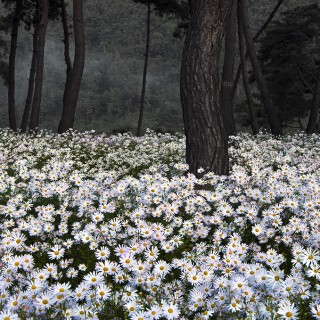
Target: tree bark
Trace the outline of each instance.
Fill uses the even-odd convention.
[[[13,21],[11,36],[11,44],[9,58],[9,62],[8,85],[8,103],[9,123],[10,127],[13,131],[17,131],[16,119],[15,106],[15,65],[17,46],[18,33],[19,29],[20,19],[23,11],[23,7],[24,1],[22,0],[16,0],[16,6]]]
[[[66,83],[66,87],[64,96],[62,116],[59,125],[58,129],[58,133],[62,133],[73,127],[75,114],[80,86],[83,73],[85,58],[85,39],[83,17],[83,0],[79,0],[77,1],[73,1],[73,16],[74,34],[75,46],[74,61],[72,69],[70,73],[70,83]]]
[[[181,99],[186,139],[186,160],[189,166],[189,171],[199,177],[198,169],[203,168],[205,172],[212,171],[220,175],[227,175],[229,171],[228,144],[228,137],[225,125],[224,113],[219,102],[219,55],[225,29],[233,4],[234,0],[191,0],[191,17],[189,29],[186,38],[182,56],[181,73]]]
[[[268,118],[270,126],[271,133],[275,135],[281,135],[282,133],[281,123],[280,122],[275,108],[272,102],[270,94],[267,88],[266,83],[261,70],[258,59],[255,49],[253,39],[250,33],[247,0],[240,0],[239,3],[241,16],[244,35],[246,41],[247,47],[253,70],[261,95],[262,102],[265,108]]]
[[[282,4],[284,0],[278,0],[278,2],[270,14],[268,18],[261,28],[257,31],[253,38],[253,41],[256,42],[259,38],[260,36],[268,26],[273,19],[278,10]],[[241,67],[241,63],[238,67],[236,74],[236,75],[233,86],[232,95],[233,100],[236,92],[240,77],[241,71],[242,71]],[[249,56],[247,50],[245,54],[246,61]]]
[[[64,0],[62,0],[60,1],[61,11],[61,16],[63,28],[64,36],[63,43],[64,41],[64,55],[67,69],[66,70],[67,77],[70,73],[72,69],[72,64],[70,56],[70,43],[69,34],[68,21],[68,17],[66,9],[66,4]]]
[[[236,134],[236,128],[233,109],[233,98],[232,94],[234,73],[235,54],[236,42],[236,18],[237,2],[235,1],[226,27],[225,44],[224,64],[223,66],[221,87],[220,94],[220,103],[224,113],[225,111],[226,128],[228,136]]]
[[[73,68],[70,56],[70,42],[69,35],[68,18],[65,1],[61,0],[60,2],[61,8],[61,17],[64,35],[64,40],[63,38],[64,46],[64,54],[66,66],[66,80],[63,97],[63,105],[67,105],[67,98],[69,94],[71,79],[72,68]]]
[[[31,65],[29,77],[28,89],[26,101],[20,128],[21,132],[25,133],[26,132],[29,119],[30,112],[32,104],[34,92],[35,78],[37,67],[38,45],[39,36],[40,20],[40,14],[39,1],[37,1],[36,16],[34,29],[33,40],[33,49]]]
[[[311,134],[316,132],[316,128],[318,120],[319,107],[320,101],[320,67],[319,67],[315,86],[314,90],[313,97],[311,104],[311,108],[307,126],[306,133]]]
[[[247,99],[248,107],[249,108],[250,122],[253,134],[255,135],[258,133],[258,129],[257,120],[254,108],[254,103],[250,87],[248,74],[247,69],[245,54],[246,52],[244,35],[243,34],[243,29],[241,17],[239,10],[238,11],[238,34],[239,42],[240,62],[241,60],[240,66],[241,64],[243,82]]]
[[[149,57],[150,39],[150,30],[151,10],[151,6],[150,1],[148,1],[147,6],[147,31],[146,42],[145,57],[143,73],[142,90],[141,94],[140,109],[138,124],[137,131],[137,136],[141,136],[142,126],[143,115],[144,111],[145,103],[146,81]]]
[[[29,129],[31,131],[36,131],[39,125],[39,118],[41,102],[42,95],[43,77],[44,59],[44,55],[46,32],[48,22],[49,0],[41,0],[40,4],[41,20],[39,30],[38,44],[37,67],[36,73],[34,93],[33,100],[31,115]]]

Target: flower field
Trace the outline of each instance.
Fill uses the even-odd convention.
[[[91,132],[79,133],[70,131],[62,136],[43,131],[31,137],[0,129],[0,231],[1,235],[0,256],[0,319],[99,319],[103,320],[122,319],[140,320],[163,319],[320,319],[320,140],[318,135],[307,136],[303,134],[278,138],[263,134],[253,137],[244,133],[232,139],[229,150],[231,166],[230,176],[218,176],[210,172],[200,179],[186,173],[188,168],[184,161],[185,140],[183,136],[163,135],[148,131],[144,137],[137,138],[128,134],[113,136],[95,135]]]

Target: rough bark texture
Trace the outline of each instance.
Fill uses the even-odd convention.
[[[149,56],[150,40],[150,30],[151,10],[151,5],[149,0],[147,6],[148,7],[147,12],[147,29],[146,44],[145,57],[143,73],[142,90],[141,94],[140,107],[139,117],[137,131],[137,136],[141,136],[143,115],[144,111],[145,102],[146,82],[147,73]]]
[[[230,0],[191,0],[191,17],[190,24],[183,51],[181,69],[181,98],[186,138],[186,158],[191,173],[197,174],[197,170],[201,167],[206,171],[212,171],[220,175],[227,175],[229,171],[228,144],[228,137],[223,116],[224,115],[219,100],[219,89],[220,85],[218,72],[219,68],[219,55],[226,24],[234,1]]]
[[[243,29],[249,56],[251,61],[253,72],[255,76],[261,95],[261,99],[266,111],[270,125],[271,133],[275,135],[281,135],[282,133],[281,123],[280,122],[275,108],[272,102],[270,94],[267,88],[266,83],[261,70],[258,59],[255,49],[253,39],[251,35],[249,22],[248,11],[247,0],[239,0],[239,8],[241,16]]]
[[[23,114],[20,128],[22,132],[26,132],[28,124],[30,112],[32,104],[34,91],[35,78],[37,65],[38,47],[39,34],[40,22],[40,17],[39,2],[37,2],[36,16],[35,27],[34,25],[33,44],[33,49],[31,65],[29,76],[28,90],[27,95],[25,106]]]
[[[316,82],[314,90],[313,97],[311,104],[311,108],[307,127],[306,132],[306,133],[311,134],[316,132],[316,128],[317,126],[319,109],[320,99],[320,69],[319,67]]]
[[[37,68],[36,73],[34,93],[33,100],[32,109],[29,127],[30,131],[36,131],[36,129],[39,125],[39,118],[41,102],[42,94],[43,77],[44,59],[44,53],[46,33],[48,21],[49,0],[41,0],[40,4],[41,20],[39,30],[38,47]]]
[[[250,122],[253,134],[256,135],[258,132],[258,128],[256,115],[254,109],[254,103],[250,87],[248,74],[247,69],[245,54],[246,54],[245,39],[244,39],[242,23],[241,16],[238,9],[238,30],[239,46],[240,58],[242,70],[242,76],[248,105],[250,118]]]
[[[253,38],[253,41],[256,42],[259,38],[260,36],[268,26],[273,19],[278,10],[282,4],[284,0],[278,0],[277,4],[276,5],[268,17],[266,21],[263,25],[256,33]],[[240,78],[241,73],[242,69],[241,68],[241,63],[238,67],[236,74],[235,80],[234,81],[232,93],[232,97],[234,98]],[[245,54],[246,61],[249,56],[247,51]]]
[[[17,47],[18,32],[19,28],[20,20],[23,10],[23,6],[24,2],[23,0],[16,0],[16,6],[14,15],[11,36],[11,44],[9,58],[9,63],[8,86],[8,102],[9,124],[11,129],[15,131],[17,130],[16,120],[15,107],[15,63]]]
[[[83,0],[79,0],[77,1],[73,1],[73,18],[74,32],[75,48],[74,61],[70,76],[70,81],[66,90],[63,103],[63,107],[62,116],[59,124],[58,133],[62,133],[73,127],[76,107],[77,103],[84,66],[85,58],[85,39],[83,17]]]
[[[226,122],[226,128],[228,136],[236,134],[236,128],[233,109],[233,98],[232,94],[233,86],[234,71],[236,40],[236,20],[237,2],[235,1],[226,27],[225,44],[224,64],[223,66],[221,86],[220,96],[220,100],[221,106],[226,115],[224,115]]]

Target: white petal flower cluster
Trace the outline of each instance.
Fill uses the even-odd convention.
[[[45,131],[29,136],[13,133],[8,130],[0,130],[0,210],[1,221],[0,230],[0,319],[247,319],[320,319],[320,140],[318,135],[307,136],[302,134],[274,139],[265,133],[254,137],[245,134],[234,137],[230,144],[231,176],[219,176],[209,172],[200,179],[186,172],[189,168],[184,162],[185,141],[183,136],[161,135],[150,131],[143,137],[133,137],[128,134],[107,137],[103,135],[94,136],[91,132],[79,133],[70,131],[63,135],[55,135]]]

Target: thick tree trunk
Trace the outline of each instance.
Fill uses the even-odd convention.
[[[150,30],[151,10],[151,5],[149,0],[147,6],[148,7],[147,12],[147,29],[146,44],[145,57],[143,73],[142,90],[141,94],[140,109],[138,124],[137,131],[137,136],[141,136],[143,115],[144,111],[145,102],[146,82],[147,73],[149,56],[150,40]]]
[[[236,19],[237,3],[235,0],[226,28],[225,43],[224,65],[223,66],[221,88],[220,95],[220,99],[221,106],[226,115],[224,115],[226,122],[226,128],[228,136],[236,134],[236,128],[233,110],[233,98],[232,94],[234,73],[235,52],[236,44]]]
[[[315,87],[313,91],[313,98],[311,103],[311,107],[306,133],[311,134],[316,132],[316,128],[318,120],[319,107],[320,101],[320,68],[319,66]]]
[[[253,38],[253,41],[256,42],[259,38],[260,36],[268,26],[273,19],[278,10],[282,4],[284,0],[278,0],[277,4],[276,5],[268,17],[268,18],[261,28],[257,31]],[[232,95],[233,100],[235,95],[235,94],[239,82],[242,69],[241,68],[241,63],[238,67],[236,74],[236,75],[233,86]],[[247,51],[245,54],[246,61],[249,56]]]
[[[23,0],[16,0],[16,6],[13,21],[11,36],[11,44],[9,58],[9,62],[8,85],[8,102],[9,124],[11,129],[15,131],[17,130],[16,120],[15,107],[15,63],[17,47],[18,32],[19,28],[20,20],[23,10],[23,6],[24,2]]]
[[[277,135],[281,135],[282,133],[281,123],[280,122],[275,108],[272,102],[270,94],[267,88],[266,83],[261,70],[258,59],[255,49],[253,39],[251,35],[250,30],[248,12],[247,0],[240,0],[239,3],[242,22],[243,30],[247,46],[248,51],[252,66],[253,70],[261,95],[262,102],[264,105],[268,118],[272,134]]]
[[[30,131],[36,131],[39,125],[39,118],[41,102],[42,94],[43,79],[44,57],[44,53],[46,33],[47,26],[48,22],[49,0],[41,0],[40,4],[41,20],[39,30],[38,48],[37,65],[34,93],[33,100],[32,109],[29,128]]]
[[[75,48],[74,61],[70,77],[70,82],[66,90],[63,105],[62,117],[61,118],[58,129],[58,133],[62,133],[73,127],[75,114],[80,86],[83,73],[85,58],[85,37],[84,33],[83,12],[83,0],[79,0],[77,1],[73,1],[73,20],[74,30]]]
[[[40,20],[40,14],[39,1],[37,1],[36,18],[34,29],[33,40],[33,49],[31,65],[29,77],[28,90],[25,106],[23,114],[20,128],[22,132],[26,132],[28,124],[30,111],[32,106],[34,90],[35,78],[37,67],[38,45],[39,36]]]
[[[247,99],[248,107],[249,109],[250,121],[253,134],[255,135],[258,133],[258,129],[257,120],[254,108],[254,103],[249,83],[249,79],[247,69],[245,54],[246,50],[245,45],[245,39],[244,39],[242,23],[241,16],[239,10],[238,11],[238,30],[239,46],[240,58],[242,70],[242,74],[243,82]]]
[[[203,168],[205,172],[212,171],[220,175],[227,175],[229,171],[228,144],[228,137],[225,125],[224,113],[219,102],[219,55],[225,29],[234,1],[230,0],[191,0],[191,17],[190,24],[183,51],[181,69],[181,99],[186,138],[186,158],[190,172],[199,176],[197,172],[199,168]]]

